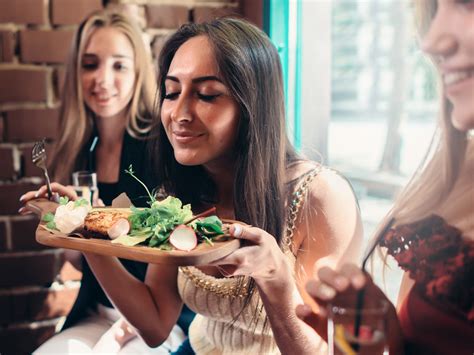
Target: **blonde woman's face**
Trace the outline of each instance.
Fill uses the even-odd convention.
[[[126,112],[133,95],[135,79],[135,66],[134,51],[132,45],[127,37],[120,31],[112,27],[104,27],[96,30],[91,36],[85,48],[84,53],[81,59],[81,78],[83,98],[86,104],[97,116],[102,118],[117,117],[124,120]]]
[[[432,21],[427,34],[423,40],[423,50],[436,58],[442,75],[444,90],[453,107],[452,121],[454,126],[460,130],[466,131],[474,128],[474,0],[437,0],[437,11]]]

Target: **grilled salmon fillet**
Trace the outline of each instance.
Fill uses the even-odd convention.
[[[102,238],[108,238],[107,230],[119,219],[122,218],[128,219],[128,215],[129,217],[132,211],[128,208],[94,208],[86,217],[84,223],[84,229],[87,235],[91,237]]]

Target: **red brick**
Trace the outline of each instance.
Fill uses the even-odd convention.
[[[159,58],[158,57],[164,44],[169,37],[169,35],[161,35],[161,34],[154,37],[151,45],[152,53],[155,58]]]
[[[0,147],[0,179],[12,179],[16,175],[13,164],[13,149],[10,147]]]
[[[189,22],[189,9],[187,6],[173,5],[146,5],[146,12],[148,24],[148,27],[161,28],[177,28],[183,24]]]
[[[6,251],[7,247],[7,236],[6,221],[0,221],[0,252],[5,251]]]
[[[23,109],[7,111],[5,113],[5,141],[12,142],[30,142],[40,140],[44,138],[52,139],[56,139],[58,135],[59,119],[59,109],[55,108],[50,109]]]
[[[0,287],[13,287],[37,285],[49,286],[55,279],[59,271],[57,259],[58,250],[47,250],[34,252],[10,253],[0,253],[0,270],[4,270],[0,279]]]
[[[253,23],[257,26],[262,29],[263,27],[263,1],[247,0],[239,0],[240,7],[240,11],[245,19]]]
[[[9,102],[35,101],[46,102],[48,95],[47,87],[50,76],[50,70],[47,68],[0,68],[0,103]]]
[[[13,31],[5,30],[1,30],[0,33],[0,62],[12,62],[14,57],[14,35]]]
[[[18,210],[22,206],[19,200],[20,196],[27,192],[33,190],[37,190],[41,186],[40,184],[26,183],[9,183],[0,185],[0,215],[16,215]]]
[[[107,9],[110,10],[123,13],[134,20],[135,20],[139,27],[143,29],[147,27],[147,24],[144,7],[137,4],[129,3],[110,3],[107,5]]]
[[[64,67],[62,66],[55,69],[53,80],[54,90],[57,99],[60,101],[62,97],[64,84],[65,82],[66,71]]]
[[[39,222],[38,216],[32,215],[21,219],[11,219],[10,223],[11,225],[11,245],[12,251],[28,251],[35,250],[50,249],[36,242],[35,235]]]
[[[218,17],[229,16],[241,16],[238,8],[226,6],[220,7],[200,6],[194,8],[193,15],[194,22],[199,23],[211,20]]]
[[[46,6],[47,0],[0,0],[0,22],[8,22],[24,24],[34,24],[41,25],[47,23],[47,8]]]
[[[4,120],[3,116],[0,111],[0,141],[1,143],[4,139]]]
[[[21,61],[25,63],[62,63],[66,61],[70,49],[74,34],[74,31],[70,30],[24,30],[20,32],[20,53]]]
[[[32,321],[36,321],[55,318],[68,315],[77,296],[80,283],[76,283],[53,288],[34,287],[4,290],[0,295],[0,323],[8,323]]]
[[[91,13],[98,10],[102,9],[102,0],[83,0],[79,1],[63,0],[52,0],[51,6],[52,16],[52,20],[53,24],[58,25],[67,25],[78,24],[87,16]]]
[[[42,170],[33,164],[31,160],[31,154],[33,146],[33,143],[31,146],[25,147],[20,150],[21,152],[21,176],[24,177],[39,177],[43,178],[43,174]]]
[[[0,353],[4,355],[30,354],[44,342],[55,334],[55,329],[59,319],[46,322],[40,322],[29,324],[11,324],[7,327],[0,327]]]

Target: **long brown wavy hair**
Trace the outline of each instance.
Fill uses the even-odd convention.
[[[135,56],[135,88],[128,109],[127,133],[136,138],[143,137],[151,128],[154,100],[156,93],[156,86],[155,75],[152,64],[151,55],[146,48],[141,31],[136,24],[122,13],[107,10],[103,10],[94,13],[85,19],[79,26],[75,34],[66,67],[65,82],[61,99],[62,101],[60,112],[60,132],[58,140],[55,145],[51,166],[52,178],[63,183],[69,183],[72,171],[76,169],[84,169],[87,156],[87,151],[94,131],[94,114],[86,105],[82,97],[81,76],[81,65],[83,53],[91,36],[98,28],[111,27],[117,29],[128,38],[134,50]]]
[[[286,216],[286,200],[288,196],[288,188],[286,182],[286,168],[293,162],[297,161],[298,157],[288,139],[285,127],[285,110],[281,63],[277,50],[265,33],[245,20],[230,18],[221,18],[205,23],[184,25],[168,39],[163,48],[159,60],[159,108],[161,109],[165,94],[165,79],[175,54],[182,44],[191,38],[202,35],[207,36],[214,50],[219,72],[239,107],[240,119],[234,155],[236,157],[233,196],[235,217],[239,220],[260,228],[271,234],[280,242],[283,236]],[[166,192],[175,195],[187,203],[196,204],[216,197],[215,185],[201,166],[182,166],[175,160],[172,147],[161,123],[157,126],[159,137],[154,148],[156,160],[155,168]],[[250,292],[246,303],[247,305],[254,288],[253,280],[249,282]]]
[[[236,218],[265,230],[280,241],[285,221],[286,178],[285,171],[288,164],[296,159],[296,153],[287,138],[285,127],[285,112],[281,64],[277,50],[266,35],[258,28],[244,20],[231,18],[222,18],[205,23],[184,25],[168,39],[163,48],[159,60],[159,108],[161,109],[165,93],[165,79],[174,55],[181,45],[191,38],[202,35],[207,36],[212,44],[218,65],[219,72],[237,103],[240,111],[240,123],[235,151],[236,159],[234,189],[234,209]],[[200,203],[204,195],[211,198],[215,197],[214,184],[209,179],[201,166],[183,166],[176,162],[172,147],[160,122],[158,128],[160,137],[157,142],[155,167],[164,183],[167,192],[172,193],[189,203]]]

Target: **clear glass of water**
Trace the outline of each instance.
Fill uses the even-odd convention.
[[[388,354],[387,333],[387,323],[388,301],[381,300],[378,302],[371,302],[360,309],[353,307],[333,305],[328,305],[328,354],[332,355],[337,354],[353,355],[356,354],[364,354],[377,355]]]
[[[77,171],[72,173],[72,181],[73,187],[77,194],[79,198],[83,198],[89,201],[93,205],[94,195],[97,191],[97,176],[95,172],[87,171]]]

